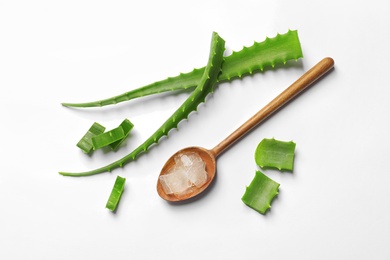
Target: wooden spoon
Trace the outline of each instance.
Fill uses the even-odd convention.
[[[276,111],[295,97],[299,93],[305,89],[331,69],[334,67],[334,59],[327,57],[322,60],[304,74],[296,81],[286,89],[235,131],[211,150],[200,147],[190,147],[182,149],[170,157],[162,169],[160,175],[166,174],[168,170],[175,165],[174,156],[181,153],[193,152],[198,153],[205,163],[208,176],[207,182],[199,188],[193,186],[190,193],[180,196],[172,194],[166,194],[163,189],[159,177],[157,184],[157,191],[160,197],[168,201],[175,202],[189,199],[201,193],[210,185],[214,178],[216,173],[216,158],[228,147]]]

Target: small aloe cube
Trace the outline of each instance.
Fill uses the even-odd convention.
[[[257,171],[254,178],[250,184],[247,188],[241,200],[248,206],[252,208],[262,214],[265,214],[267,210],[271,207],[271,203],[273,199],[278,193],[278,191],[280,184],[274,181],[259,171]]]
[[[117,150],[120,145],[126,138],[127,137],[134,126],[128,119],[125,119],[120,125],[120,127],[122,127],[124,134],[123,138],[115,142],[110,144],[111,149],[113,150]]]
[[[120,125],[119,127],[113,129],[102,134],[92,137],[92,139],[93,149],[96,150],[109,145],[120,140],[124,138],[124,133],[123,129]]]
[[[281,141],[273,138],[271,139],[263,139],[258,145],[255,152],[255,158],[256,164],[262,168],[275,168],[281,170],[291,171],[293,170],[295,150],[296,145],[293,141],[287,142]]]
[[[113,187],[110,195],[108,200],[105,207],[111,211],[115,211],[120,200],[123,192],[126,179],[120,176],[117,176],[116,180]]]
[[[92,151],[93,147],[92,140],[92,138],[105,132],[105,127],[96,122],[89,128],[89,129],[86,133],[80,140],[77,144],[77,145],[84,153],[88,153]]]

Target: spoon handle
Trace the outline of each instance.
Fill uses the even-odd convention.
[[[263,108],[259,111],[241,126],[215,147],[211,151],[216,158],[220,154],[229,146],[252,129],[253,128],[295,97],[295,96],[308,87],[327,72],[334,67],[334,60],[328,57],[323,59],[304,74],[297,80]]]

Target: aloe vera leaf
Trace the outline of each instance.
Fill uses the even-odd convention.
[[[290,60],[296,60],[303,57],[300,43],[297,31],[290,30],[284,34],[279,34],[273,38],[267,38],[262,42],[255,42],[251,47],[244,47],[241,51],[233,52],[230,56],[226,57],[222,65],[222,72],[218,77],[218,82],[230,81],[235,78],[244,76],[258,71],[262,71],[268,68],[272,68],[279,63],[285,63]],[[196,69],[188,73],[182,73],[178,76],[165,79],[140,88],[129,91],[120,95],[97,101],[82,103],[62,103],[62,105],[72,107],[96,107],[110,105],[153,94],[183,89],[193,88],[197,86],[204,72],[204,68]]]
[[[122,139],[123,137],[124,139],[124,131],[122,127],[120,126],[118,127],[113,129],[102,134],[92,137],[92,139],[93,149],[96,150],[109,145]]]
[[[120,145],[126,138],[127,137],[134,126],[128,119],[125,119],[120,125],[120,127],[122,127],[124,134],[124,136],[119,140],[115,142],[110,144],[111,149],[113,150],[117,150]]]
[[[255,152],[255,158],[256,164],[262,168],[275,168],[280,170],[291,171],[293,170],[295,150],[296,145],[293,141],[288,142],[277,140],[273,138],[270,139],[264,138],[258,145]]]
[[[271,208],[271,203],[273,199],[278,193],[278,191],[280,184],[274,181],[259,171],[257,170],[254,178],[248,187],[246,187],[246,190],[241,200],[248,206],[262,214],[265,214],[268,209]]]
[[[108,200],[105,207],[111,211],[115,211],[120,200],[124,189],[126,179],[122,177],[118,176],[117,177],[113,187]]]
[[[84,153],[88,153],[92,151],[93,147],[92,141],[92,137],[102,134],[105,130],[105,127],[96,122],[94,122],[94,123],[89,129],[86,133],[80,140],[77,144],[77,145]]]
[[[109,171],[116,168],[121,167],[133,160],[140,154],[147,151],[152,144],[157,144],[160,138],[168,135],[168,132],[172,129],[177,128],[179,122],[187,118],[191,112],[196,111],[199,104],[205,101],[207,95],[213,92],[213,88],[221,69],[221,65],[223,61],[223,55],[225,47],[225,42],[217,33],[213,32],[212,37],[210,54],[209,57],[208,62],[203,75],[194,91],[192,93],[174,113],[158,128],[156,132],[143,143],[130,153],[122,158],[110,164],[97,169],[85,172],[76,173],[62,172],[59,173],[65,176],[87,176]]]
[[[195,69],[188,73],[182,73],[175,77],[170,77],[164,80],[159,81],[124,93],[119,95],[102,100],[82,103],[60,103],[64,106],[71,107],[100,107],[115,104],[150,95],[155,94],[171,91],[179,90],[184,89],[195,88],[203,74],[205,67],[200,69]]]
[[[293,31],[289,30],[286,34],[277,34],[277,36],[273,38],[266,38],[266,40],[260,43],[256,42],[251,47],[244,47],[240,52],[233,52],[231,56],[226,57],[222,67],[222,72],[218,79],[219,82],[228,81],[235,78],[244,76],[259,71],[263,71],[267,68],[273,68],[277,64],[284,64],[289,60],[297,60],[303,57],[301,46],[299,40],[297,30]]]

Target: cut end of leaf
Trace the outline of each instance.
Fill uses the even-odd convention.
[[[120,126],[123,130],[124,134],[122,138],[117,141],[114,142],[108,145],[110,146],[112,150],[116,151],[119,147],[124,141],[127,137],[133,128],[134,126],[134,124],[129,121],[131,120],[126,119],[120,124],[119,128]]]
[[[281,171],[293,171],[294,160],[295,154],[295,149],[296,145],[293,141],[288,142],[277,140],[273,138],[271,139],[263,139],[258,145],[255,152],[255,160],[257,165],[264,169],[269,168],[273,168],[277,169]]]
[[[80,140],[77,144],[77,148],[78,146],[83,152],[88,154],[89,153],[93,150],[93,147],[92,138],[101,134],[105,131],[105,127],[96,122],[93,123],[93,124]]]
[[[106,208],[113,212],[116,210],[124,190],[125,183],[126,179],[122,177],[118,176],[117,177],[113,187],[110,195],[108,200],[106,204]]]
[[[257,171],[252,181],[248,187],[246,187],[246,190],[241,200],[248,206],[262,214],[265,214],[267,210],[271,209],[271,203],[274,198],[278,193],[278,191],[280,184],[274,181],[259,171]]]

